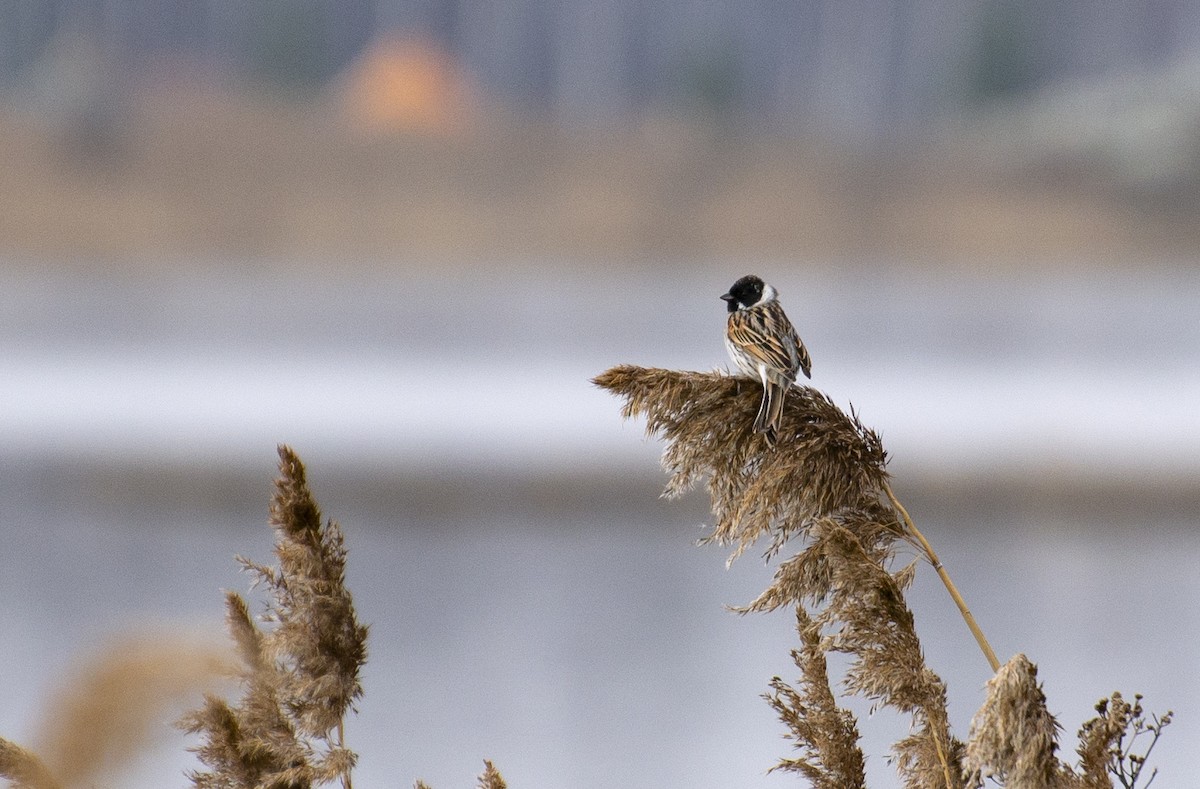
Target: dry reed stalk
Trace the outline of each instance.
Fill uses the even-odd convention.
[[[914,576],[911,567],[894,574],[886,569],[894,557],[894,542],[909,539],[903,519],[885,500],[887,457],[878,435],[813,388],[795,387],[786,400],[775,450],[749,429],[746,414],[757,408],[762,389],[756,381],[714,373],[698,373],[619,366],[594,379],[594,383],[626,399],[624,416],[646,416],[648,433],[663,436],[668,443],[662,462],[671,475],[665,494],[673,497],[705,481],[717,523],[707,540],[735,546],[731,561],[762,537],[771,540],[765,554],[773,557],[793,536],[806,540],[804,550],[781,564],[770,587],[742,611],[765,611],[789,605],[812,620],[814,631],[831,633],[820,641],[821,648],[853,655],[846,677],[847,689],[913,717],[913,733],[894,746],[899,769],[908,787],[962,787],[962,744],[950,735],[944,683],[926,666],[903,590]],[[816,697],[814,686],[830,686],[817,661],[802,658],[800,691],[779,682],[773,684],[780,712],[803,756],[782,762],[780,768],[804,765],[801,771],[829,786],[842,785],[862,755],[848,728],[838,738],[838,764],[824,763],[832,748],[818,740],[796,705]],[[824,709],[829,720],[854,720],[847,711]]]
[[[712,500],[716,524],[707,541],[735,545],[734,559],[763,536],[773,539],[767,555],[775,553],[791,536],[803,536],[808,524],[819,517],[856,514],[854,525],[867,530],[859,536],[872,552],[881,549],[902,533],[896,519],[878,499],[885,477],[886,454],[878,436],[841,411],[822,392],[801,386],[788,396],[780,433],[788,439],[787,451],[769,452],[764,438],[745,429],[745,410],[761,401],[761,387],[755,380],[718,374],[618,366],[593,379],[595,384],[625,398],[624,417],[646,416],[648,434],[661,435],[667,442],[662,464],[672,474],[664,494],[673,498],[704,481]]]
[[[309,489],[303,464],[291,449],[285,446],[279,448],[281,473],[271,507],[271,521],[276,533],[277,569],[242,559],[242,565],[257,575],[257,582],[269,590],[272,600],[265,620],[277,625],[262,641],[266,657],[284,668],[279,689],[302,734],[323,738],[340,725],[362,691],[358,673],[366,658],[367,627],[357,623],[352,598],[344,583],[346,554],[343,532],[334,520],[323,525],[321,513]]]
[[[478,785],[479,789],[507,789],[507,785],[500,773],[494,766],[490,760],[485,760],[485,771],[478,778]]]
[[[1171,713],[1146,721],[1139,698],[1131,706],[1117,694],[1096,706],[1100,715],[1081,728],[1078,772],[1055,758],[1057,727],[1036,678],[1036,668],[1021,654],[1002,667],[933,549],[890,488],[882,442],[853,415],[846,415],[820,392],[803,386],[789,391],[775,449],[749,429],[761,392],[758,382],[723,375],[618,366],[592,381],[625,399],[624,417],[646,416],[648,433],[666,438],[663,465],[672,474],[664,495],[676,496],[704,481],[717,522],[707,540],[736,546],[731,561],[764,536],[770,539],[765,556],[772,557],[794,536],[805,541],[799,553],[781,562],[769,587],[740,612],[767,611],[790,605],[796,612],[802,647],[792,653],[802,678],[796,688],[775,677],[767,699],[788,728],[800,756],[781,760],[775,768],[803,773],[817,787],[862,787],[862,759],[854,716],[837,707],[827,673],[826,652],[837,651],[853,656],[843,682],[847,690],[913,716],[913,733],[893,746],[904,785],[912,789],[978,787],[989,777],[1016,789],[1111,789],[1113,775],[1128,789],[1134,786]],[[891,573],[896,540],[910,544],[935,568],[997,675],[988,684],[988,699],[973,721],[970,742],[966,746],[950,734],[945,684],[926,666],[904,593],[915,577],[915,563]],[[1147,733],[1153,738],[1143,752],[1134,753],[1134,740]]]
[[[203,744],[194,749],[208,770],[191,773],[194,786],[213,789],[303,788],[340,780],[344,789],[351,789],[351,772],[357,756],[344,745],[342,722],[362,692],[358,674],[366,658],[367,627],[357,622],[351,594],[344,584],[346,553],[343,534],[335,522],[322,523],[321,513],[307,485],[304,467],[291,448],[280,446],[280,473],[271,507],[271,521],[275,531],[278,568],[238,559],[270,593],[263,621],[272,627],[264,631],[251,617],[245,601],[235,593],[226,593],[227,624],[242,660],[242,699],[233,705],[211,695],[180,724],[190,732],[202,734]]]
[[[889,484],[885,482],[883,488],[892,505],[901,516],[909,539],[936,571],[959,610],[961,615],[989,663],[993,672],[1000,670],[999,660],[941,561],[930,544],[912,520],[907,511],[896,497]]]
[[[771,682],[772,692],[764,696],[790,731],[790,736],[803,755],[783,759],[772,769],[796,772],[805,776],[815,789],[860,789],[865,786],[865,766],[863,754],[857,745],[860,736],[854,716],[836,704],[828,678],[826,652],[822,645],[821,624],[810,617],[803,606],[796,606],[797,626],[802,646],[792,651],[792,658],[801,672],[800,685],[795,689],[777,676]]]
[[[367,627],[358,623],[345,578],[346,550],[342,531],[333,520],[325,524],[307,484],[303,464],[289,447],[280,446],[280,472],[271,506],[278,568],[238,559],[270,593],[261,629],[240,594],[226,591],[226,622],[241,665],[234,665],[223,651],[161,638],[125,643],[73,682],[49,718],[51,735],[43,746],[47,761],[11,742],[0,738],[0,778],[8,779],[15,789],[53,789],[94,785],[98,767],[132,754],[131,743],[141,743],[150,718],[158,719],[163,703],[194,690],[198,680],[234,675],[240,680],[242,695],[236,704],[206,693],[201,706],[186,713],[178,725],[203,740],[191,749],[208,769],[188,775],[198,789],[304,789],[336,781],[349,789],[357,755],[345,747],[343,721],[362,691],[358,675],[366,659]],[[478,779],[481,789],[507,789],[503,777],[489,760]],[[429,789],[418,780],[416,789]]]

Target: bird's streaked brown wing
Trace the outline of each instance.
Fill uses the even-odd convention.
[[[795,345],[797,352],[799,368],[806,378],[811,379],[811,370],[812,364],[810,355],[802,341],[792,328],[792,336],[795,341]]]
[[[728,331],[729,339],[757,361],[765,364],[769,371],[780,377],[786,377],[789,381],[794,381],[799,370],[803,369],[806,375],[810,375],[811,363],[808,354],[782,309],[774,303],[763,308],[756,308],[734,312],[729,316]]]

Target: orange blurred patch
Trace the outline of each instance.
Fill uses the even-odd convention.
[[[462,71],[448,54],[428,42],[410,39],[383,39],[370,46],[348,70],[342,89],[346,111],[357,128],[372,135],[414,131],[435,134],[453,133],[465,125],[470,117],[471,93]]]

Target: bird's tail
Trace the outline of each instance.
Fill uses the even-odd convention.
[[[764,434],[768,444],[773,446],[776,440],[781,419],[783,407],[789,387],[778,385],[772,382],[766,382],[760,408],[756,417],[753,428],[755,432]]]

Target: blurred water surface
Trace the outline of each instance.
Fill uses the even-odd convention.
[[[555,467],[627,462],[638,450],[613,422],[613,403],[587,381],[617,362],[710,369],[725,365],[720,295],[742,270],[756,269],[775,281],[815,360],[815,384],[884,432],[893,455],[931,468],[1065,466],[1103,473],[1195,471],[1200,399],[1200,271],[1175,266],[1098,273],[1094,268],[950,275],[876,263],[813,267],[732,263],[652,271],[618,268],[584,271],[558,261],[533,262],[514,270],[461,269],[452,274],[222,267],[152,273],[52,272],[17,268],[0,271],[0,435],[6,453],[65,453],[257,465],[263,448],[283,439],[343,462]]]
[[[343,272],[228,265],[157,272],[47,271],[11,266],[0,271],[0,588],[4,597],[0,734],[18,741],[32,737],[43,702],[77,657],[115,633],[155,628],[218,633],[222,588],[245,589],[232,554],[268,559],[267,503],[276,442],[291,442],[308,464],[316,497],[348,531],[350,585],[372,633],[365,696],[349,732],[363,785],[463,785],[493,758],[513,787],[785,786],[793,780],[763,772],[789,748],[760,694],[772,675],[795,676],[786,652],[796,642],[787,614],[739,619],[721,608],[756,596],[772,573],[751,555],[725,570],[723,551],[691,547],[707,514],[702,495],[660,503],[659,446],[617,416],[619,404],[587,380],[617,362],[709,369],[725,365],[720,295],[737,275],[755,269],[775,283],[814,357],[814,382],[883,433],[900,493],[951,570],[1002,659],[1021,650],[1037,663],[1070,752],[1073,733],[1101,694],[1143,692],[1151,709],[1181,713],[1155,754],[1166,785],[1186,785],[1200,693],[1194,673],[1199,592],[1195,439],[1200,435],[1200,274],[1177,266],[1098,273],[1088,268],[956,275],[859,261],[839,267],[715,262],[654,272],[614,267],[587,274],[560,261],[533,261],[504,271],[403,274],[349,267]],[[964,737],[989,671],[932,572],[923,572],[910,598],[930,663],[949,683],[955,732]],[[885,747],[905,732],[903,721],[859,707],[873,786],[896,786]],[[182,785],[187,760],[179,737],[111,783],[128,786]]]

